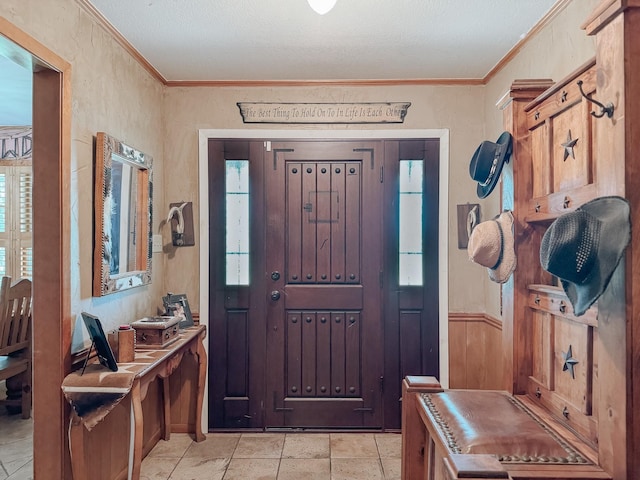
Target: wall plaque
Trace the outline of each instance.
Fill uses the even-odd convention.
[[[314,124],[379,123],[403,123],[408,109],[411,103],[407,102],[349,103],[276,103],[254,102],[237,102],[244,123]]]

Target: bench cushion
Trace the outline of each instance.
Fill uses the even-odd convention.
[[[518,400],[505,392],[486,391],[452,390],[439,393],[421,394],[420,402],[433,419],[441,432],[452,454],[495,454],[501,463],[525,463],[590,464],[591,462],[560,437]]]

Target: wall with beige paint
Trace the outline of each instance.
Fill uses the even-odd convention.
[[[527,44],[512,61],[485,86],[454,86],[350,87],[186,88],[167,88],[165,92],[165,126],[167,134],[164,149],[166,158],[170,160],[165,167],[166,179],[173,179],[166,189],[167,202],[192,201],[198,211],[197,130],[202,129],[227,129],[260,128],[256,125],[244,126],[235,102],[346,102],[407,101],[412,102],[404,123],[390,128],[403,129],[450,129],[450,157],[442,160],[449,163],[449,228],[448,236],[449,312],[481,312],[500,318],[500,287],[489,280],[485,269],[469,261],[466,251],[457,248],[456,204],[481,203],[482,220],[490,219],[500,211],[499,187],[485,200],[478,200],[468,170],[470,159],[478,144],[484,139],[495,140],[502,130],[502,115],[494,104],[509,87],[513,79],[541,77],[561,78],[595,54],[594,44],[579,28],[580,24],[592,11],[599,0],[574,0],[546,27]],[[166,283],[169,290],[185,289],[196,306],[200,297],[198,278],[198,248],[175,250],[175,259],[168,259],[169,265],[180,264],[180,268],[170,268]],[[284,125],[288,129],[315,127]],[[347,125],[333,127],[337,129],[355,128]],[[366,127],[390,129],[389,125]],[[273,130],[273,124],[264,126]]]
[[[122,49],[105,30],[96,24],[74,0],[1,0],[0,15],[71,64],[72,91],[71,212],[71,264],[63,267],[71,270],[71,314],[77,321],[84,310],[98,314],[108,328],[154,312],[163,291],[163,261],[159,254],[154,255],[153,282],[151,286],[138,288],[100,298],[92,298],[93,216],[93,157],[95,132],[104,131],[153,156],[155,161],[154,170],[154,230],[166,209],[157,207],[164,205],[163,150],[163,116],[162,100],[163,86]],[[74,350],[83,347],[86,336],[80,322],[76,322],[74,333]]]
[[[295,102],[350,102],[407,101],[412,102],[403,125],[319,125],[320,129],[383,129],[387,131],[395,129],[449,129],[451,141],[450,157],[441,160],[449,163],[452,174],[450,182],[450,204],[472,201],[475,195],[475,188],[468,174],[468,166],[471,155],[482,138],[484,128],[482,124],[483,88],[476,86],[451,87],[391,87],[253,88],[167,88],[165,96],[166,126],[165,158],[170,159],[165,167],[166,178],[176,179],[166,191],[166,202],[193,201],[198,211],[198,183],[200,179],[197,169],[198,150],[197,129],[245,129],[236,104],[240,101]],[[464,269],[450,272],[450,284],[459,286],[452,300],[454,308],[474,311],[483,310],[483,299],[474,293],[477,284],[484,281],[485,272],[478,268]],[[167,288],[175,290],[186,287],[189,298],[198,299],[198,248],[177,248],[176,259],[187,268],[168,268],[172,272],[167,281]],[[454,228],[449,235],[449,249],[456,255],[466,256],[466,251],[457,250],[457,233]],[[289,130],[314,128],[310,126],[283,125]],[[456,225],[455,209],[450,212],[449,225]],[[256,124],[245,128],[260,129]],[[278,128],[271,124],[264,127],[272,129]]]
[[[590,16],[601,0],[573,0],[557,16],[553,21],[527,42],[519,53],[487,83],[485,99],[485,120],[488,132],[500,133],[502,126],[502,112],[496,108],[496,103],[509,89],[514,79],[526,79],[549,78],[557,82],[595,56],[595,45],[593,37],[589,37],[581,28],[582,23]]]
[[[486,84],[484,97],[485,131],[488,139],[495,139],[503,129],[503,121],[502,112],[496,105],[500,98],[507,92],[515,79],[542,79],[547,78],[557,82],[595,56],[595,44],[592,37],[588,37],[581,28],[582,23],[589,17],[601,0],[573,0],[557,16],[554,20],[528,41],[515,57]],[[485,295],[487,308],[485,312],[500,319],[500,286],[487,281]],[[505,169],[518,168],[517,157]],[[497,194],[494,200],[498,200]]]
[[[574,0],[485,86],[327,87],[251,88],[167,88],[160,85],[72,0],[2,0],[0,14],[72,64],[73,117],[72,122],[72,172],[71,293],[72,314],[77,317],[82,309],[91,311],[113,324],[150,313],[165,290],[187,292],[195,311],[199,309],[199,245],[154,255],[153,285],[98,299],[91,298],[92,260],[93,137],[97,131],[105,131],[155,156],[154,230],[162,232],[165,243],[169,243],[169,232],[160,226],[170,202],[185,200],[194,202],[196,217],[198,212],[198,129],[244,128],[236,105],[237,101],[315,102],[408,101],[412,103],[404,124],[391,127],[401,129],[450,129],[450,156],[442,161],[449,162],[449,257],[446,261],[449,273],[449,309],[453,312],[484,312],[499,317],[499,288],[490,282],[483,268],[469,262],[466,251],[457,249],[456,204],[478,201],[468,170],[471,155],[481,140],[497,138],[502,128],[501,114],[494,104],[515,78],[551,77],[558,80],[593,55],[593,43],[578,27],[597,4],[598,0]],[[495,193],[481,203],[483,221],[499,211],[499,196]]]

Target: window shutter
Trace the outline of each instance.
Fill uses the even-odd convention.
[[[7,221],[7,194],[7,176],[6,169],[2,169],[0,172],[0,275],[3,276],[7,274],[8,268],[7,262],[8,262],[7,256],[8,248],[10,245],[10,235],[8,234]]]
[[[7,226],[7,173],[8,169],[3,167],[0,173],[0,237],[4,238],[4,234],[6,234],[8,229]]]
[[[32,242],[33,220],[33,204],[32,200],[33,196],[33,177],[31,167],[16,167],[18,170],[17,174],[19,191],[19,205],[18,226],[16,233],[16,254],[19,256],[17,264],[19,265],[20,278],[32,278]]]
[[[0,167],[0,275],[10,275],[15,281],[19,278],[32,278],[33,268],[32,260],[33,220],[33,177],[31,165],[8,166],[4,165]]]
[[[31,168],[20,167],[19,178],[20,226],[20,233],[32,233],[32,176]]]
[[[27,278],[31,279],[33,274],[32,251],[32,246],[26,247],[21,247],[19,252],[20,256],[20,278]]]
[[[3,246],[0,246],[0,276],[4,276],[7,275],[7,250],[6,246],[2,245]],[[0,245],[1,244],[4,242],[0,241]]]

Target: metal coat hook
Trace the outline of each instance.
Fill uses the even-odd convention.
[[[608,118],[612,118],[614,110],[614,106],[610,101],[606,106],[594,99],[587,96],[584,92],[582,86],[584,81],[580,80],[577,82],[580,92],[584,98],[600,107],[601,110],[599,114],[593,111],[592,110],[591,115],[597,118],[601,118],[606,114]]]

